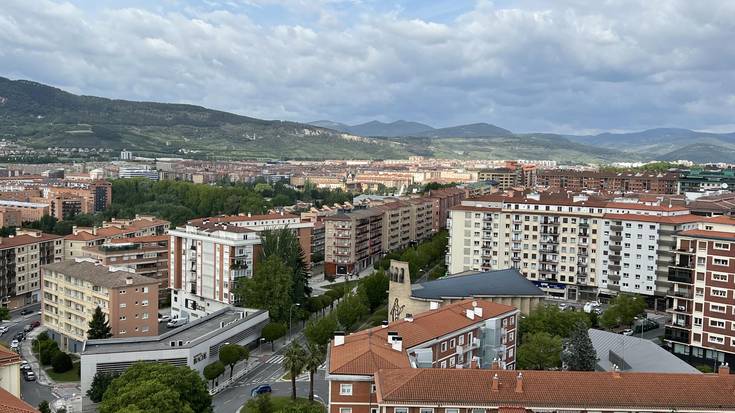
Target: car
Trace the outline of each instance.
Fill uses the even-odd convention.
[[[167,327],[172,328],[174,328],[182,326],[188,323],[188,318],[174,318],[176,319],[172,319],[167,323]]]
[[[40,326],[41,324],[39,320],[38,320],[31,322],[31,327],[34,328],[36,328]]]
[[[268,393],[272,393],[272,389],[270,384],[261,384],[251,390],[251,397],[254,397],[259,395]]]
[[[8,327],[6,326],[0,326],[0,335],[1,335],[7,332],[8,331]]]
[[[158,321],[159,323],[163,322],[167,322],[171,320],[171,317],[168,315],[163,315],[159,314]]]
[[[28,332],[30,332],[33,328],[31,324],[27,324],[26,326],[25,324],[23,331],[27,333]]]
[[[35,373],[32,371],[29,370],[25,372],[24,377],[26,381],[35,381],[36,379]]]
[[[20,313],[21,316],[28,315],[32,314],[33,312],[32,310],[28,309],[22,309]]]
[[[30,364],[25,360],[22,360],[20,366],[20,370],[23,371],[30,370],[31,368]]]
[[[559,303],[558,306],[559,309],[562,310],[562,311],[567,309],[568,307],[569,306],[565,303]]]
[[[14,340],[16,341],[20,341],[25,340],[25,336],[24,332],[19,332],[14,335]]]
[[[10,347],[11,347],[12,350],[17,350],[19,347],[20,342],[19,341],[14,339],[11,343]]]
[[[593,312],[597,315],[599,316],[603,314],[603,310],[600,308],[595,308],[591,311]]]
[[[632,329],[625,329],[621,334],[628,336],[632,336],[634,332],[633,331]]]

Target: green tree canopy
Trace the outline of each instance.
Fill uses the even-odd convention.
[[[216,361],[204,367],[203,372],[204,377],[211,382],[211,386],[214,386],[214,380],[224,373],[225,369],[225,366],[222,361]]]
[[[358,287],[358,292],[365,296],[370,312],[373,312],[381,306],[384,305],[388,297],[389,279],[387,275],[382,270],[378,270],[371,275],[361,280]]]
[[[561,366],[560,356],[562,349],[562,338],[543,332],[529,333],[524,340],[518,350],[518,365],[520,369],[535,370],[543,370],[551,368],[557,368]]]
[[[86,394],[94,403],[98,403],[102,401],[104,393],[115,378],[118,377],[118,374],[107,373],[103,372],[97,372],[94,377],[90,387]]]
[[[235,344],[227,344],[220,347],[219,355],[219,359],[224,365],[228,365],[230,368],[230,377],[232,377],[234,366],[240,361],[245,360],[249,357],[249,353],[248,349],[242,346]]]
[[[286,335],[287,331],[287,326],[283,323],[277,323],[271,322],[263,327],[261,334],[262,338],[266,341],[271,343],[273,349],[273,342],[278,339]]]
[[[600,318],[600,323],[603,327],[610,328],[618,326],[630,326],[633,324],[635,317],[641,315],[644,311],[646,307],[645,300],[639,295],[621,293],[612,301],[610,305]]]
[[[304,358],[304,367],[309,373],[310,381],[309,398],[310,402],[314,400],[314,376],[318,368],[324,361],[325,355],[325,351],[323,346],[311,343],[308,342]]]
[[[340,325],[346,330],[351,329],[361,318],[367,314],[369,310],[365,304],[363,298],[356,294],[352,294],[345,297],[335,309],[334,312]]]
[[[296,400],[296,377],[304,370],[305,364],[306,354],[302,346],[298,342],[294,341],[289,346],[284,354],[283,369],[290,374],[292,386],[292,400]]]
[[[572,311],[562,311],[556,305],[550,304],[537,306],[528,316],[520,321],[519,328],[519,334],[521,342],[525,341],[526,334],[544,332],[566,338],[569,337],[575,326],[578,322],[584,323],[589,328],[591,323],[588,315],[584,312]]]
[[[87,334],[88,339],[106,339],[112,337],[111,327],[108,322],[106,315],[103,313],[101,308],[98,305],[95,310],[91,319],[88,324],[89,328]]]
[[[305,304],[308,297],[311,293],[311,289],[308,285],[308,265],[302,248],[298,238],[294,230],[290,228],[282,228],[280,229],[274,229],[261,232],[262,258],[265,260],[272,256],[276,256],[280,258],[285,265],[290,268],[292,279],[290,295],[291,295],[291,302],[296,303]]]
[[[338,323],[335,316],[332,313],[319,319],[313,319],[309,321],[304,329],[304,334],[309,342],[320,345],[326,345],[332,338],[335,331],[338,330]]]
[[[48,401],[44,400],[38,405],[38,409],[40,413],[51,413],[50,405],[49,405]]]
[[[73,363],[69,354],[61,351],[57,351],[54,355],[52,359],[52,365],[54,373],[63,373],[72,369],[73,367]]]
[[[100,413],[116,413],[122,411],[133,411],[165,413],[212,413],[212,401],[205,384],[198,372],[187,367],[178,367],[165,363],[156,363],[140,362],[130,367],[119,377],[113,380],[104,395],[100,408]]]
[[[583,323],[579,322],[575,326],[567,343],[566,347],[562,353],[562,359],[568,370],[577,371],[594,371],[597,360],[597,355],[589,335],[587,326]]]
[[[291,306],[291,287],[293,281],[290,270],[279,256],[273,255],[265,259],[256,269],[252,278],[241,278],[235,292],[246,306],[269,310],[270,319],[276,322],[288,321],[288,313]]]

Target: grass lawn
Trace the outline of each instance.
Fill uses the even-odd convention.
[[[285,410],[290,407],[307,406],[311,405],[320,409],[323,413],[325,410],[324,406],[320,403],[315,401],[310,403],[308,398],[304,398],[300,397],[293,401],[291,400],[290,396],[274,396],[270,398],[273,412],[281,412]],[[247,409],[247,405],[244,405],[240,411],[240,413],[254,413]]]
[[[66,372],[62,373],[55,373],[51,367],[45,369],[47,375],[53,380],[57,382],[80,382],[80,362],[76,361],[72,369]]]

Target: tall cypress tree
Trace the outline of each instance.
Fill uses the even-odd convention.
[[[567,369],[573,371],[594,371],[597,360],[597,355],[590,338],[586,324],[578,321],[575,325],[572,331],[566,348],[562,353],[562,360]]]
[[[302,250],[298,237],[291,228],[281,228],[280,229],[266,230],[261,233],[262,257],[263,261],[271,256],[277,256],[292,270],[291,299],[293,303],[305,303],[307,297],[311,296],[311,289],[308,285],[308,267],[303,249]]]
[[[87,332],[88,339],[104,339],[112,337],[111,328],[105,315],[102,311],[98,305],[89,323],[89,329]]]

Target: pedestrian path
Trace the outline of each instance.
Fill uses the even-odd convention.
[[[282,363],[285,357],[284,355],[274,355],[265,362],[268,364],[278,364]]]

